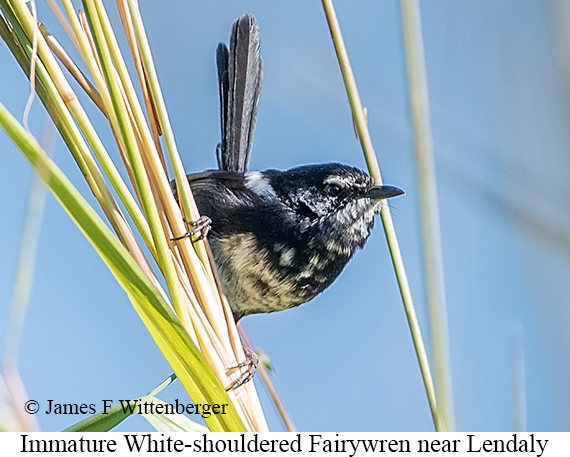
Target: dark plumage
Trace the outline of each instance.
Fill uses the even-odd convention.
[[[374,224],[374,214],[381,209],[380,200],[403,193],[400,189],[389,186],[374,186],[372,179],[360,170],[340,164],[322,164],[299,167],[286,171],[269,170],[264,172],[239,173],[226,171],[214,171],[188,176],[200,212],[212,219],[209,240],[228,300],[237,319],[248,314],[277,311],[297,306],[311,299],[328,287],[341,272],[356,250],[364,245]]]

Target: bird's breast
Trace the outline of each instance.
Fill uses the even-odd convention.
[[[249,314],[274,312],[298,306],[310,300],[328,287],[340,273],[350,258],[343,253],[328,252],[326,248],[319,249],[309,247],[308,244],[293,245],[277,242],[270,244],[262,244],[252,233],[240,233],[221,238],[211,237],[210,242],[223,287],[234,313],[239,317]]]

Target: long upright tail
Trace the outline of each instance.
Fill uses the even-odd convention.
[[[252,14],[246,13],[233,23],[230,41],[230,50],[225,44],[220,43],[217,50],[217,59],[219,86],[221,114],[221,126],[222,140],[217,149],[218,169],[239,172],[247,171],[252,145],[257,116],[263,76],[263,67],[260,52],[260,35],[258,23]]]

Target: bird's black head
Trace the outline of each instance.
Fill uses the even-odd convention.
[[[382,199],[404,194],[401,189],[390,186],[375,186],[372,178],[359,169],[336,163],[303,166],[284,171],[270,170],[259,173],[249,173],[247,179],[247,187],[271,199],[277,199],[292,211],[296,220],[296,225],[301,233],[311,232],[315,242],[320,239],[331,244],[338,242],[345,246],[341,249],[350,257],[355,248],[363,246],[373,225],[374,214],[380,211]]]
[[[307,223],[331,216],[338,213],[348,211],[355,218],[361,217],[362,213],[371,209],[376,213],[380,208],[380,200],[402,194],[403,190],[390,186],[375,186],[373,180],[365,173],[357,168],[335,163],[296,167],[286,171],[269,170],[263,173],[263,177],[267,179],[275,195]]]

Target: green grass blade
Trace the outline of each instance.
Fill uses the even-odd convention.
[[[63,430],[63,432],[106,432],[111,430],[134,413],[134,409],[130,409],[122,404],[118,404],[104,413],[104,412],[97,413]]]
[[[135,412],[133,408],[136,404],[136,400],[130,400],[129,406],[121,404],[115,406],[104,412],[100,412],[89,417],[63,430],[65,432],[105,432],[111,430]],[[175,380],[177,377],[173,374],[154,389],[146,396],[150,398],[156,395]]]
[[[133,305],[167,360],[195,403],[228,404],[225,415],[213,415],[205,420],[211,431],[246,431],[243,424],[224,389],[166,301],[125,248],[65,176],[41,148],[37,142],[0,103],[0,124],[20,150],[44,180],[57,199],[95,248],[117,280],[127,293]]]

